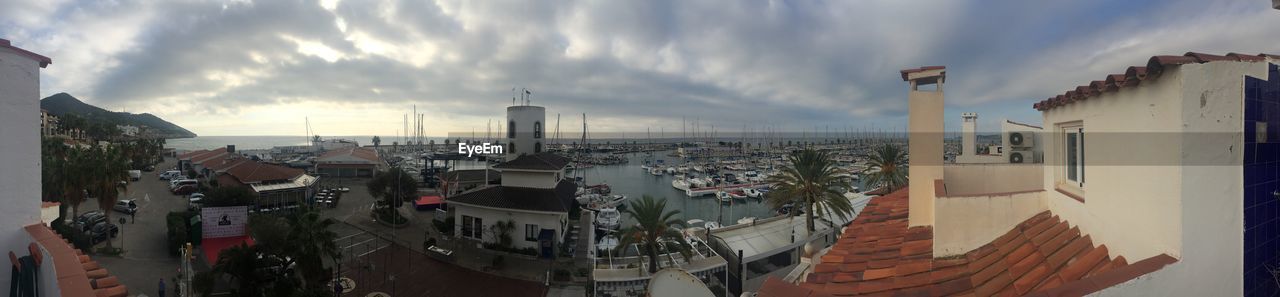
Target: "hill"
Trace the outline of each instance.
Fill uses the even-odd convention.
[[[188,130],[148,113],[135,114],[124,112],[113,112],[85,103],[66,93],[58,93],[42,99],[40,103],[41,108],[56,116],[62,117],[67,114],[73,114],[92,121],[102,121],[122,125],[130,125],[149,128],[149,132],[163,138],[191,138],[197,135]]]

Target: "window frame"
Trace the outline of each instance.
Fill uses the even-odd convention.
[[[1055,171],[1055,183],[1057,192],[1084,203],[1084,191],[1087,180],[1087,163],[1086,158],[1087,154],[1085,142],[1087,135],[1083,121],[1072,121],[1055,124],[1055,129],[1057,142],[1055,146],[1056,152],[1056,159],[1059,163],[1061,169]]]
[[[543,138],[542,129],[542,123],[539,121],[535,121],[534,124],[534,137],[535,139],[539,139]]]
[[[537,235],[540,231],[539,226],[535,224],[525,224],[525,241],[537,241]]]
[[[508,130],[508,138],[511,139],[515,139],[516,137],[516,122],[512,120],[513,121],[509,121]]]

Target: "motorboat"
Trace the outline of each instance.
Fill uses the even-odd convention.
[[[718,222],[710,221],[711,222],[706,222],[704,226],[706,229],[711,230],[722,228],[722,227]]]
[[[702,227],[706,223],[704,220],[700,219],[691,219],[687,221],[687,226],[690,227]]]
[[[606,253],[612,251],[617,248],[619,242],[617,237],[613,235],[604,235],[598,242],[596,246],[597,250],[602,251]]]
[[[594,222],[597,229],[609,231],[617,230],[620,226],[621,213],[615,208],[602,208],[597,211],[596,218]]]
[[[748,197],[753,198],[762,198],[764,194],[760,191],[753,188],[747,187],[749,188],[745,188],[741,191]]]
[[[717,192],[716,193],[716,198],[722,203],[731,203],[733,198],[732,197],[728,192],[723,191],[719,191]]]
[[[650,174],[656,176],[660,176],[664,174],[665,172],[662,167],[658,166],[654,166],[656,167],[653,167],[648,170]]]
[[[735,190],[731,191],[728,191],[729,196],[734,199],[743,200],[747,198],[748,197],[743,190]]]
[[[737,224],[752,224],[758,219],[755,217],[744,217],[737,220]]]
[[[673,188],[678,189],[676,190],[687,191],[688,190],[690,185],[688,181],[683,178],[677,178],[672,180],[672,184]]]
[[[689,185],[693,188],[702,188],[707,186],[708,185],[706,179],[694,177],[689,179],[688,180]]]
[[[666,167],[664,170],[666,174],[677,174],[677,169],[674,167]]]

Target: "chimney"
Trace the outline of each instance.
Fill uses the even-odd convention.
[[[908,100],[909,110],[908,136],[909,172],[909,205],[910,209],[909,226],[933,226],[934,220],[935,180],[943,179],[943,127],[945,66],[927,66],[921,68],[901,70],[902,80],[909,82]]]
[[[234,154],[235,152],[235,145],[227,145],[226,148],[227,153],[230,154]]]
[[[977,150],[976,135],[976,128],[978,115],[975,113],[963,113],[962,116],[963,120],[962,125],[962,146],[961,155],[970,156],[976,155]]]

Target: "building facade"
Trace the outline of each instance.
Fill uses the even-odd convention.
[[[378,151],[372,148],[358,147],[347,147],[328,151],[316,158],[313,172],[320,176],[339,177],[371,177],[379,170],[386,167],[385,161],[380,156]]]
[[[510,222],[515,227],[507,233],[511,236],[512,247],[518,249],[535,249],[541,257],[555,257],[555,248],[564,243],[564,235],[568,227],[568,213],[575,203],[573,196],[578,186],[571,180],[564,177],[564,168],[570,163],[568,159],[552,153],[524,154],[494,167],[502,176],[501,185],[489,185],[447,197],[446,201],[455,220],[455,236],[491,244],[500,242],[500,232],[493,227],[499,222]]]

